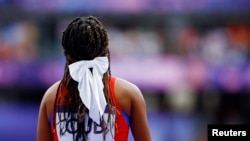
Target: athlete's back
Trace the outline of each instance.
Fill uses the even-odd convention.
[[[123,79],[115,77],[111,79],[111,92],[113,100],[114,100],[115,106],[118,110],[120,112],[116,119],[117,125],[116,133],[114,135],[116,141],[124,141],[128,139],[128,127],[130,127],[134,138],[137,141],[147,141],[151,140],[149,129],[147,122],[146,111],[146,107],[144,99],[139,89],[133,84]],[[38,132],[37,141],[41,141],[43,140],[50,141],[54,140],[55,141],[58,139],[58,135],[54,133],[58,130],[51,125],[52,121],[52,117],[54,117],[54,111],[55,111],[54,107],[56,100],[58,89],[60,82],[57,82],[49,88],[46,92],[41,103],[38,126]]]

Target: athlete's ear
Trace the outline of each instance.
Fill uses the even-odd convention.
[[[66,57],[68,53],[67,52],[67,51],[63,50],[63,53]]]
[[[71,57],[70,56],[67,52],[68,51],[63,50],[63,53],[67,60],[70,60]]]
[[[76,60],[72,58],[68,52],[64,50],[63,52],[66,58],[69,62],[75,62]]]

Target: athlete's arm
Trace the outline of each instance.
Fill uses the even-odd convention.
[[[131,90],[133,94],[131,104],[131,116],[130,114],[131,120],[131,130],[135,141],[151,141],[151,137],[149,128],[148,124],[146,108],[146,104],[141,92],[135,85]]]
[[[131,121],[131,125],[130,125],[132,133],[133,136],[135,141],[151,141],[151,136],[147,118],[146,104],[142,94],[138,87],[135,85],[125,80],[121,79],[118,78],[115,83],[119,85],[116,87],[116,91],[117,91],[116,95],[121,106],[130,117]]]
[[[40,106],[38,118],[37,131],[37,141],[53,141],[53,135],[51,130],[51,126],[49,121],[50,117],[53,113],[55,97],[57,88],[59,84],[59,82],[57,82],[48,89],[45,93],[42,99]]]

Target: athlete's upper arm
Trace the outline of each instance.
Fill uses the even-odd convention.
[[[57,82],[46,91],[43,97],[40,105],[38,118],[37,129],[37,141],[53,141],[53,135],[51,131],[51,126],[49,120],[49,116],[50,118],[51,113],[53,113],[53,107],[56,93],[56,89],[57,89],[59,83]]]
[[[131,120],[131,130],[135,141],[150,141],[151,139],[151,137],[148,122],[147,117],[146,104],[143,96],[139,88],[135,85],[125,80],[118,78],[116,82],[117,86],[116,92],[117,94],[116,95],[118,99],[119,103],[125,112],[130,116]]]
[[[132,86],[130,91],[132,92],[131,101],[131,130],[135,141],[151,141],[150,129],[149,128],[147,117],[147,113],[146,104],[143,96],[141,92],[137,86],[133,85]]]

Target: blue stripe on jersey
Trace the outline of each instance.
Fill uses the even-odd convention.
[[[123,110],[122,109],[122,114],[127,124],[130,126],[130,121],[131,123],[130,118],[127,113]]]

